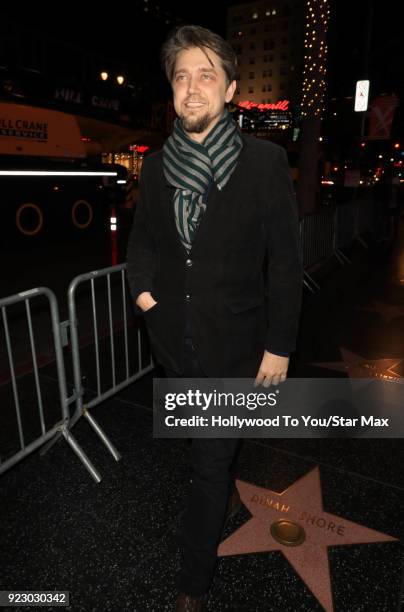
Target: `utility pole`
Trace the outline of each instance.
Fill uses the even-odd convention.
[[[306,9],[304,43],[304,63],[301,108],[302,123],[301,128],[297,198],[301,216],[316,211],[317,198],[320,190],[318,168],[320,149],[321,122],[323,111],[326,83],[327,49],[327,32],[330,12],[329,5],[329,0],[306,0]]]
[[[366,24],[366,35],[364,51],[363,66],[363,74],[362,79],[370,80],[370,71],[369,67],[370,63],[369,61],[371,45],[372,34],[373,26],[374,4],[374,0],[368,0],[368,8]],[[362,113],[361,128],[360,136],[362,142],[365,135],[365,120],[367,111]]]
[[[362,70],[363,73],[361,79],[369,81],[369,90],[370,88],[370,54],[372,34],[373,24],[374,4],[374,0],[368,0],[368,8],[366,20],[366,34],[363,59]],[[358,169],[361,177],[363,169],[365,156],[365,145],[361,146],[365,138],[365,123],[368,110],[361,111],[360,130],[360,143],[358,155]]]

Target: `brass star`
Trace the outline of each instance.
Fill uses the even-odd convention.
[[[314,366],[344,372],[351,378],[379,378],[385,380],[397,380],[401,378],[392,369],[401,363],[404,359],[381,358],[383,359],[367,359],[358,354],[354,353],[343,347],[340,348],[343,359],[342,361],[311,363],[309,364]]]

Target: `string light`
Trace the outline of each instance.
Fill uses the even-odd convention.
[[[326,37],[328,26],[330,12],[329,5],[329,0],[307,0],[306,5],[304,51],[304,62],[301,107],[301,114],[303,117],[312,116],[317,116],[321,117],[324,111],[324,102],[326,82],[325,78],[327,70],[326,71],[325,59],[327,52],[327,44]],[[315,57],[316,61],[312,61]]]

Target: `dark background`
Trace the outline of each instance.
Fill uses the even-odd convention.
[[[232,2],[209,0],[197,4],[189,3],[179,8],[165,0],[137,1],[128,3],[96,4],[70,2],[64,7],[43,2],[24,6],[23,11],[16,5],[2,8],[3,14],[12,22],[22,27],[39,31],[45,37],[66,41],[83,49],[113,58],[127,68],[129,72],[141,78],[163,77],[159,63],[160,46],[171,29],[181,23],[194,23],[210,28],[224,36],[226,32],[226,9]],[[401,38],[402,22],[399,15],[400,3],[389,0],[382,2],[342,0],[330,1],[331,10],[329,33],[328,97],[353,95],[356,80],[364,77],[366,61],[371,82],[371,95],[382,93],[395,93],[401,97],[403,90],[402,68],[404,61],[404,49]],[[370,53],[365,53],[368,17],[373,5],[373,14]]]

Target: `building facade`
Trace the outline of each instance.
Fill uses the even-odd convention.
[[[237,54],[238,66],[238,86],[233,101],[237,103],[248,101],[257,104],[271,104],[288,99],[291,107],[297,106],[300,100],[304,54],[304,26],[305,0],[263,0],[234,5],[228,8],[227,19],[227,39]]]

